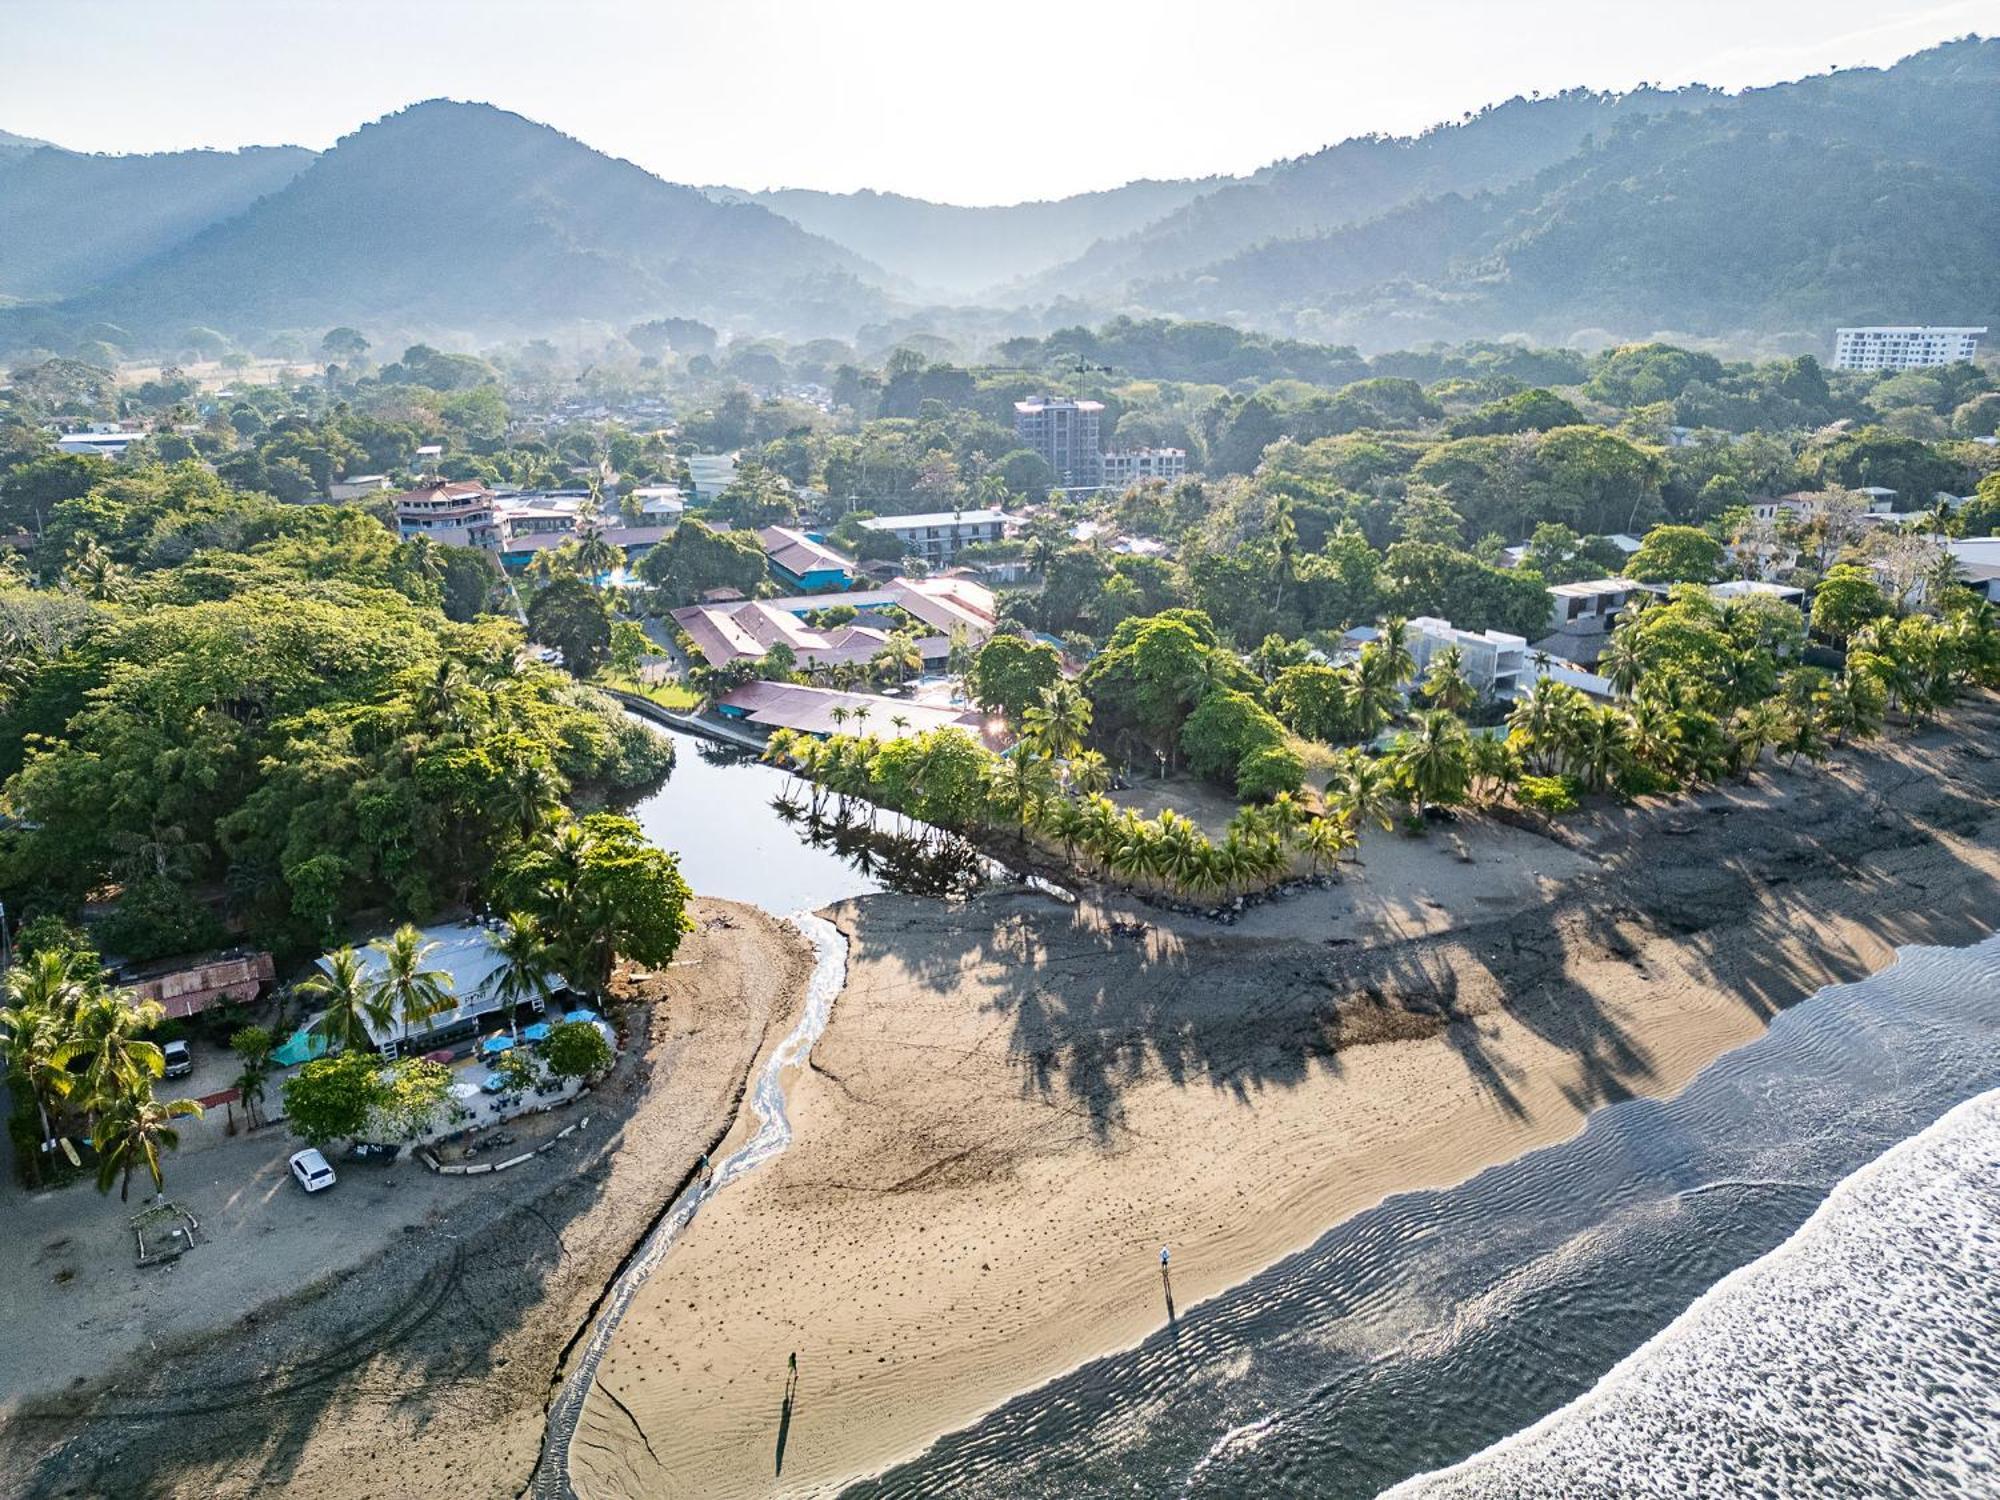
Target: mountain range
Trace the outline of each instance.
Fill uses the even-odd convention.
[[[949,325],[952,308],[990,308],[978,326],[1026,332],[1123,313],[1217,319],[1313,340],[1373,347],[1518,333],[1549,341],[1671,332],[1723,341],[1822,344],[1832,322],[1994,322],[2000,309],[2000,42],[1967,37],[1879,69],[1851,69],[1733,95],[1702,88],[1510,100],[1409,138],[1360,137],[1238,177],[1146,182],[1045,202],[966,208],[892,194],[682,187],[492,105],[428,101],[363,127],[318,155],[295,147],[95,157],[0,133],[0,300],[0,350],[62,349],[100,337],[135,352],[168,347],[192,326],[250,339],[347,323],[385,332],[488,338],[677,315],[702,318],[732,332],[851,337],[861,327]]]

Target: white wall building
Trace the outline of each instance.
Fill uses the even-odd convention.
[[[1122,491],[1152,480],[1174,483],[1185,477],[1187,471],[1186,450],[1175,448],[1140,448],[1107,451],[1102,458],[1103,484],[1107,490]]]
[[[1606,578],[1550,586],[1551,610],[1548,628],[1554,633],[1589,634],[1608,632],[1642,586],[1629,578]]]
[[[1986,327],[1868,326],[1837,329],[1833,365],[1837,370],[1866,371],[1924,368],[1974,360],[1979,337],[1987,331]]]
[[[1508,698],[1525,682],[1528,663],[1528,642],[1523,637],[1493,630],[1477,633],[1457,629],[1442,618],[1418,616],[1405,621],[1404,641],[1417,665],[1419,684],[1435,655],[1455,645],[1461,654],[1461,672],[1484,697]]]
[[[737,469],[738,455],[734,453],[691,455],[685,459],[697,503],[705,504],[711,502],[735,481]]]
[[[964,545],[1002,540],[1013,518],[998,509],[966,509],[957,511],[874,517],[859,523],[868,530],[893,533],[904,546],[906,555],[921,558],[933,567],[949,564]]]

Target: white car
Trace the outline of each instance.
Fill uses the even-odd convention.
[[[311,1193],[333,1186],[337,1179],[334,1170],[317,1148],[307,1148],[293,1155],[289,1160],[290,1171],[306,1192]]]

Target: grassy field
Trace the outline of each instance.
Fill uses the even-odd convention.
[[[677,712],[695,712],[700,708],[701,696],[678,681],[645,682],[608,671],[600,674],[597,680],[601,685],[636,696],[645,698],[663,708]]]

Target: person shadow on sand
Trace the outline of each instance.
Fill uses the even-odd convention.
[[[788,1373],[784,1389],[776,1442],[774,1474],[781,1475],[798,1386],[797,1356],[795,1351],[790,1354],[788,1362]]]

